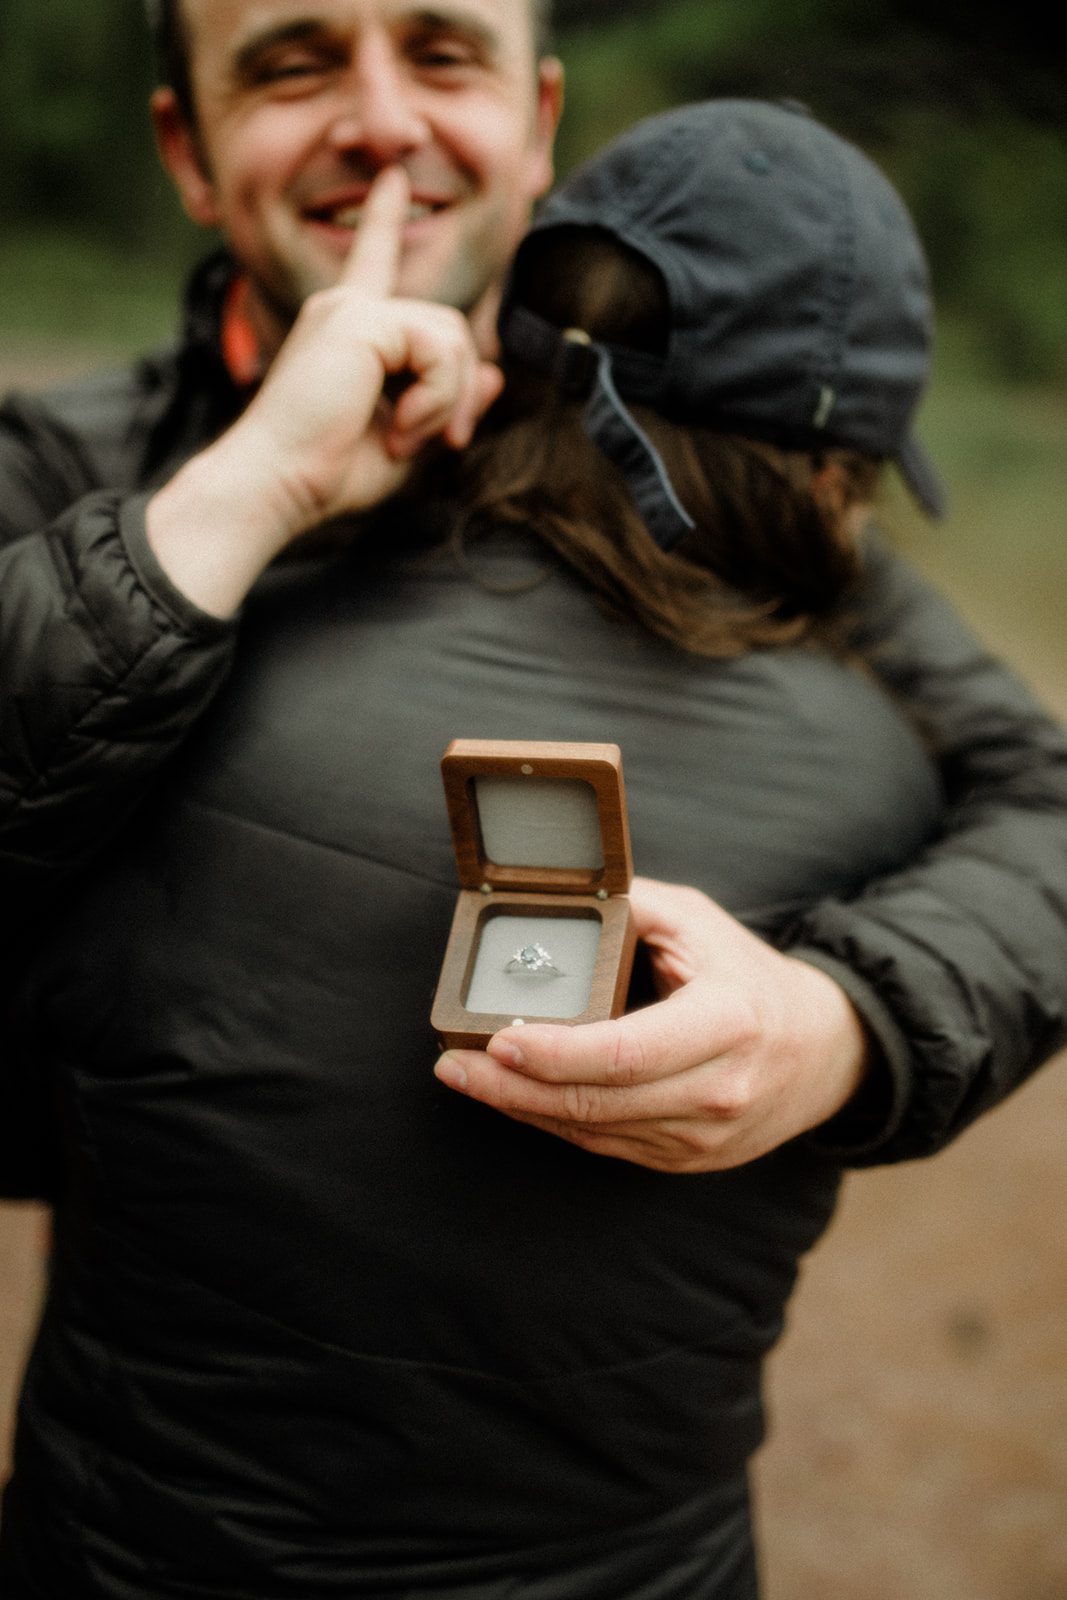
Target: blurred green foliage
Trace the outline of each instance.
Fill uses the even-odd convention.
[[[163,188],[154,174],[146,110],[152,74],[140,0],[95,0],[91,7],[61,0],[4,0],[4,25],[0,32],[0,140],[6,156],[0,170],[0,207],[9,227],[51,221],[105,234],[122,249],[145,246]]]
[[[1067,122],[1061,52],[1048,13],[1025,0],[1008,9],[978,0],[668,0],[611,22],[581,22],[560,34],[568,81],[568,107],[559,145],[564,170],[637,118],[667,105],[714,94],[796,99],[863,148],[891,174],[912,210],[929,253],[938,308],[972,320],[991,371],[1012,379],[1067,380]],[[586,7],[602,14],[607,6],[585,0]]]
[[[560,50],[568,71],[568,105],[558,151],[562,173],[635,118],[683,100],[717,93],[793,97],[868,150],[895,178],[916,216],[930,256],[939,308],[970,320],[989,371],[1014,379],[1067,379],[1067,144],[1060,52],[1042,10],[1024,0],[1009,9],[978,0],[571,0],[558,0]],[[145,109],[153,75],[141,0],[7,0],[0,36],[0,216],[0,321],[7,327],[45,325],[115,342],[108,302],[128,292],[124,326],[131,341],[172,309],[175,286],[204,242],[183,220],[155,158]]]
[[[1007,383],[989,374],[987,362],[976,360],[974,326],[949,316],[942,321],[931,386],[920,412],[918,430],[950,489],[950,518],[936,526],[923,518],[893,473],[886,477],[886,521],[895,539],[928,576],[951,595],[990,646],[1017,667],[1060,718],[1067,722],[1067,648],[1064,631],[1064,598],[1067,593],[1067,544],[1064,509],[1067,504],[1067,385]]]

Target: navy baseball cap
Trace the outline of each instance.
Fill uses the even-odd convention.
[[[692,526],[653,447],[624,404],[641,401],[667,417],[763,438],[791,447],[844,446],[894,461],[922,508],[933,517],[943,516],[947,501],[938,476],[911,432],[912,419],[929,374],[933,313],[925,257],[911,218],[890,181],[862,152],[794,105],[734,99],[692,104],[643,120],[581,168],[546,199],[516,255],[516,269],[549,231],[579,227],[613,237],[651,263],[662,280],[668,300],[669,341],[661,356],[591,341],[581,330],[556,328],[520,301],[514,272],[500,307],[500,338],[507,355],[553,374],[586,399],[585,429],[624,472],[639,508],[659,542],[669,548]]]

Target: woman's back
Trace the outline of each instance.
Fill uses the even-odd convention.
[[[220,1597],[379,1594],[392,1585],[487,1581],[526,1562],[568,1569],[617,1544],[621,1564],[604,1593],[653,1547],[694,1537],[760,1437],[759,1360],[777,1334],[798,1258],[826,1226],[838,1184],[836,1167],[802,1142],[734,1171],[681,1178],[594,1156],[450,1094],[433,1080],[429,1006],[457,887],[436,764],[452,736],[613,740],[622,746],[637,870],[701,886],[769,935],[798,907],[909,860],[938,824],[937,781],[908,723],[862,673],[813,649],[758,653],[722,663],[695,658],[599,613],[582,582],[560,566],[526,594],[494,594],[439,551],[374,569],[353,557],[278,569],[250,599],[237,671],[133,835],[93,873],[39,962],[21,1009],[35,1048],[60,1076],[72,1104],[75,1188],[61,1217],[51,1307],[28,1386],[18,1470],[47,1488],[21,1535],[64,1546],[63,1529],[80,1526],[84,1548],[141,1600],[194,1578]],[[499,584],[537,573],[543,548],[509,534],[471,552],[480,578]],[[138,1571],[137,1549],[168,1552],[149,1577]],[[184,1529],[211,1524],[214,1542],[191,1547]]]

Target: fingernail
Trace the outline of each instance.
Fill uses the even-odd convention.
[[[487,1046],[488,1053],[501,1063],[511,1066],[518,1067],[524,1065],[524,1054],[518,1045],[509,1040],[499,1039],[492,1039]]]
[[[434,1069],[434,1073],[438,1080],[448,1086],[458,1090],[467,1088],[468,1076],[466,1071],[452,1056],[446,1055],[439,1059]]]

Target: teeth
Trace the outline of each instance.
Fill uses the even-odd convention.
[[[336,225],[346,228],[357,229],[361,223],[364,207],[363,202],[355,205],[342,208],[335,212],[332,219]],[[431,214],[433,207],[426,203],[413,203],[408,206],[406,222],[415,222]]]

